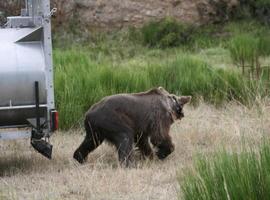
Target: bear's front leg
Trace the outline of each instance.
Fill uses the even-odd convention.
[[[157,148],[156,156],[157,155],[160,160],[161,158],[161,160],[165,158],[174,151],[174,147],[175,148],[171,138],[169,134],[170,128],[170,124],[171,122],[165,119],[161,122],[163,123],[159,123],[159,126],[154,126],[154,129],[152,129],[151,137],[150,139],[151,143]]]
[[[153,151],[149,143],[148,139],[148,135],[145,134],[144,133],[138,141],[136,145],[137,146],[138,146],[143,158],[143,159],[150,158],[148,159],[153,159]]]
[[[164,140],[159,144],[157,145],[158,151],[156,152],[156,156],[157,155],[160,160],[161,158],[161,160],[166,158],[167,156],[173,152],[175,148],[173,143],[172,142],[170,137],[168,137],[168,138]]]

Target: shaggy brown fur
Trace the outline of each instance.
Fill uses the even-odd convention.
[[[132,163],[133,153],[133,144],[135,143],[144,157],[153,157],[153,151],[149,143],[149,137],[153,146],[157,148],[156,154],[159,159],[163,159],[175,150],[169,134],[170,127],[173,122],[184,117],[183,110],[183,106],[190,101],[191,97],[187,96],[178,97],[173,94],[168,93],[164,88],[158,87],[142,93],[126,94],[121,94],[105,97],[99,102],[92,106],[86,114],[85,121],[86,136],[83,142],[75,152],[74,157],[78,162],[83,163],[89,153],[99,146],[104,140],[106,140],[115,145],[118,151],[120,163],[128,166]]]

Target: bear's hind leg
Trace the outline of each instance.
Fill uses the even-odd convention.
[[[134,159],[133,154],[134,154],[133,149],[134,138],[130,135],[123,133],[119,139],[120,140],[116,141],[116,144],[115,144],[118,151],[119,161],[121,165],[122,166],[126,167],[130,167],[133,163]]]
[[[131,166],[132,163],[133,165],[133,154],[134,134],[133,130],[123,118],[119,116],[119,114],[114,111],[113,112],[109,111],[108,111],[106,115],[98,116],[99,118],[96,117],[96,125],[101,128],[100,129],[104,137],[104,139],[113,144],[116,148],[118,152],[119,159],[121,166],[127,167]]]
[[[95,149],[102,143],[104,139],[100,134],[99,132],[91,128],[94,128],[90,126],[88,121],[86,119],[85,122],[86,135],[84,140],[78,148],[74,153],[73,158],[77,160],[80,164],[81,163],[85,162],[86,158],[89,153]]]

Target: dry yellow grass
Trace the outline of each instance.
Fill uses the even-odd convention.
[[[223,146],[227,148],[237,148],[245,140],[255,145],[259,143],[263,135],[269,134],[270,126],[270,105],[265,102],[258,106],[248,109],[243,106],[232,103],[220,109],[215,108],[206,104],[202,104],[195,108],[191,107],[187,107],[185,112],[186,116],[182,121],[173,125],[171,132],[176,148],[175,152],[163,161],[156,160],[152,161],[138,161],[137,168],[129,169],[123,169],[119,167],[116,154],[113,147],[105,144],[89,155],[87,163],[83,165],[77,164],[72,158],[73,152],[83,139],[82,130],[74,131],[67,133],[58,132],[53,136],[51,141],[54,146],[53,153],[53,159],[50,161],[38,154],[30,147],[29,140],[5,141],[0,141],[0,199],[35,199],[39,200],[48,199],[58,200],[67,199],[80,199],[111,200],[130,199],[142,200],[152,199],[156,200],[161,199],[165,199],[176,200],[180,192],[176,178],[177,172],[191,164],[195,153],[200,152],[210,153],[214,150]]]

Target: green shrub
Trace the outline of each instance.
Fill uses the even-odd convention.
[[[237,8],[234,13],[234,18],[239,19],[250,19],[254,18],[264,24],[270,24],[270,1],[268,0],[242,0],[238,1],[240,2]]]
[[[160,21],[152,21],[144,25],[141,30],[144,44],[150,47],[158,47],[163,48],[179,46],[179,45],[188,43],[191,40],[192,28],[187,26],[188,25],[181,24],[174,19],[170,18],[166,18]]]
[[[270,195],[270,146],[269,142],[266,142],[261,145],[258,153],[256,150],[247,148],[240,153],[231,153],[224,150],[215,154],[209,158],[205,156],[198,156],[194,163],[194,169],[185,171],[183,175],[178,178],[183,195],[183,199],[188,200],[215,200],[217,199],[222,200],[233,199],[244,200],[249,199],[256,200],[269,199]]]
[[[257,1],[253,0],[255,5],[255,6],[259,7],[270,6],[270,1],[268,0],[255,0]]]

